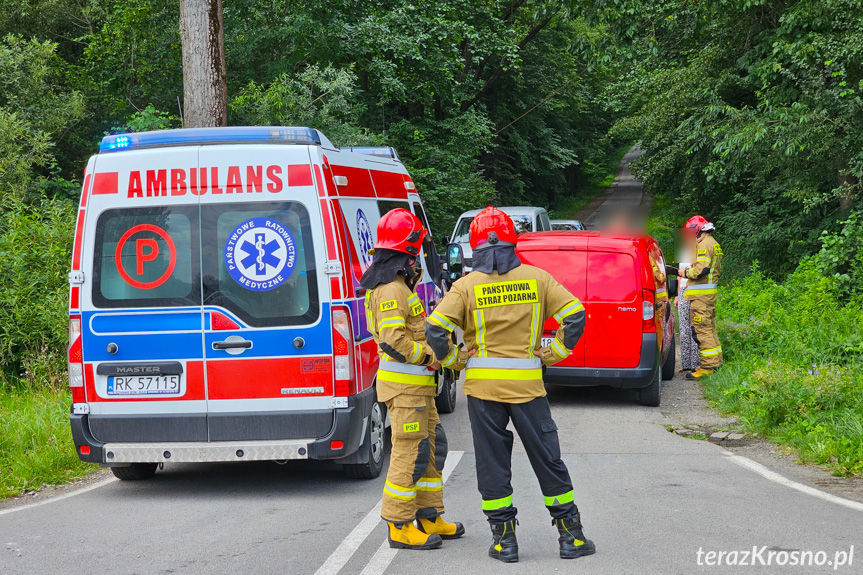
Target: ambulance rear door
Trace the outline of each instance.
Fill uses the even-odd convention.
[[[326,276],[323,269],[326,256],[319,194],[313,183],[309,149],[305,146],[261,145],[202,146],[199,160],[201,168],[209,171],[210,192],[201,198],[201,261],[203,277],[204,342],[209,400],[208,432],[211,441],[317,438],[329,433],[333,425],[333,379],[331,321]]]
[[[207,441],[207,392],[204,378],[200,254],[200,220],[198,196],[189,188],[189,179],[198,166],[198,146],[164,149],[104,151],[95,158],[90,193],[81,200],[84,212],[81,285],[82,345],[90,431],[96,440],[106,442]]]

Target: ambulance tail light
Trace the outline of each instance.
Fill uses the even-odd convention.
[[[655,296],[653,291],[648,289],[644,289],[643,292],[642,310],[643,328],[643,333],[656,333],[655,316]]]
[[[69,324],[69,340],[70,344],[68,350],[68,368],[69,386],[72,393],[73,403],[85,403],[84,380],[83,351],[82,344],[81,316],[71,316]]]
[[[356,384],[354,371],[353,340],[348,310],[343,308],[334,308],[332,312],[332,326],[334,357],[334,395],[338,397],[345,397],[356,393]]]

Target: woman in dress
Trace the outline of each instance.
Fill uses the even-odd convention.
[[[694,371],[700,367],[700,361],[699,348],[695,341],[690,319],[690,302],[685,299],[684,295],[687,282],[686,278],[680,277],[678,287],[678,295],[675,300],[678,311],[678,319],[681,362],[681,372]],[[688,267],[694,254],[694,245],[688,240],[684,254],[681,258],[681,266]]]

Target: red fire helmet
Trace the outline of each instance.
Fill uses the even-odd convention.
[[[700,215],[694,215],[686,222],[684,226],[684,230],[689,233],[693,236],[698,236],[701,232],[705,225],[709,223],[707,219]]]
[[[377,227],[377,237],[374,247],[376,249],[390,249],[416,256],[420,253],[422,244],[426,231],[418,217],[405,208],[397,208],[386,213],[379,221]]]
[[[489,206],[480,212],[473,220],[470,226],[470,245],[473,250],[491,241],[492,245],[498,242],[508,242],[514,244],[517,242],[517,236],[513,222],[507,214],[497,208]],[[492,241],[492,234],[494,233],[497,241]]]

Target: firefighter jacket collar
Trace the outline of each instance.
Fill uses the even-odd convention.
[[[472,255],[473,259],[472,266],[473,271],[477,271],[489,274],[496,270],[500,275],[504,274],[521,265],[521,262],[515,254],[515,245],[511,244],[504,245],[494,245],[474,250]]]
[[[362,276],[360,283],[363,288],[372,289],[381,284],[387,284],[391,282],[401,273],[411,291],[419,278],[409,261],[414,258],[408,254],[388,249],[378,249],[371,265]]]

